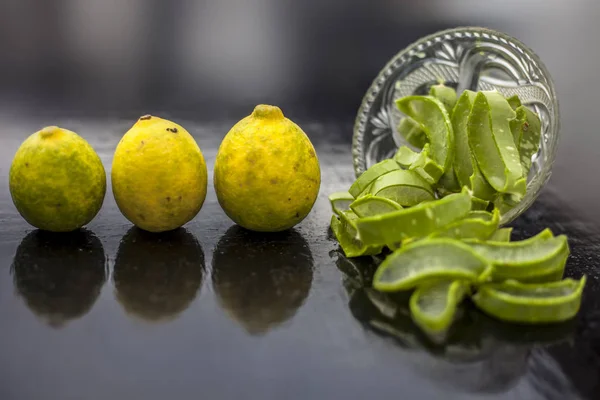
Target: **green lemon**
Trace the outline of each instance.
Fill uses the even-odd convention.
[[[101,160],[92,147],[82,138],[74,132],[54,126],[49,126],[35,133],[25,140],[15,155],[9,174],[9,185],[13,201],[18,211],[28,223],[42,230],[57,232],[66,232],[73,231],[89,223],[97,214],[102,206],[106,190],[106,176]]]
[[[112,183],[114,196],[120,210],[126,218],[140,228],[152,232],[161,232],[173,230],[182,226],[193,219],[199,212],[205,200],[207,189],[207,169],[203,155],[194,138],[181,126],[173,122],[153,116],[147,115],[140,118],[122,138],[116,149],[112,169]]]
[[[227,215],[240,226],[254,231],[273,232],[282,231],[293,227],[304,219],[312,209],[320,188],[320,167],[314,147],[300,127],[285,117],[278,107],[266,105],[258,105],[250,116],[246,117],[233,126],[224,139],[217,154],[214,171],[214,184],[219,203]]]

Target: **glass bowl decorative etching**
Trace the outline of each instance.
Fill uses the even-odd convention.
[[[368,167],[384,159],[392,157],[399,146],[404,145],[412,147],[395,129],[404,115],[396,108],[395,100],[411,94],[428,94],[431,85],[442,83],[455,88],[459,94],[466,89],[477,91],[484,90],[497,90],[507,97],[517,94],[524,105],[528,106],[540,116],[542,131],[539,152],[532,157],[532,167],[528,177],[527,192],[522,201],[514,208],[502,216],[502,225],[510,222],[531,206],[550,176],[559,138],[559,109],[554,85],[548,71],[538,57],[521,42],[503,33],[480,27],[463,27],[439,32],[423,38],[407,47],[391,59],[375,79],[362,101],[354,126],[353,148],[354,173],[358,176]]]

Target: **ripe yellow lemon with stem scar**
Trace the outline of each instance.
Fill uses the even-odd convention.
[[[319,162],[313,145],[300,127],[285,117],[278,107],[266,105],[258,105],[251,114],[234,125],[225,137],[217,154],[214,172],[214,184],[219,203],[227,215],[240,226],[254,231],[271,232],[283,231],[294,226],[303,220],[312,209],[320,188],[320,171]]]
[[[54,126],[49,126],[35,133],[25,140],[16,153],[9,174],[9,185],[12,198],[17,209],[27,222],[40,229],[55,232],[66,232],[73,231],[89,223],[97,214],[102,206],[106,190],[106,174],[100,158],[88,142],[74,132]]]
[[[203,154],[193,137],[181,126],[173,122],[153,116],[147,115],[140,118],[122,138],[116,149],[112,169],[112,184],[114,196],[119,209],[127,219],[140,228],[152,232],[170,231],[180,227],[194,218],[200,210],[206,197],[207,187],[207,171]]]

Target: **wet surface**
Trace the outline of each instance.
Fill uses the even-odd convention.
[[[22,140],[41,125],[33,121],[22,123],[4,118],[0,165],[0,399],[196,399],[266,399],[391,398],[400,395],[407,399],[559,399],[598,398],[600,371],[600,233],[594,220],[582,218],[566,206],[570,194],[551,184],[541,195],[537,203],[513,224],[515,237],[528,237],[547,227],[569,236],[572,252],[566,274],[574,277],[589,276],[581,312],[577,320],[547,329],[529,329],[500,323],[468,308],[445,346],[433,345],[421,336],[403,310],[405,299],[386,299],[364,286],[374,265],[367,261],[352,262],[340,256],[327,230],[330,214],[327,193],[346,188],[353,179],[349,140],[351,126],[298,121],[314,140],[322,166],[323,184],[315,207],[306,220],[288,233],[275,235],[253,234],[234,226],[219,207],[211,184],[203,210],[185,229],[154,236],[133,228],[118,211],[109,188],[103,210],[84,231],[68,235],[51,235],[34,230],[19,217],[9,197],[7,178],[11,158]],[[108,172],[115,146],[132,121],[65,120],[54,123],[79,132],[97,149]],[[231,123],[200,125],[178,121],[196,136],[211,169],[219,140]]]

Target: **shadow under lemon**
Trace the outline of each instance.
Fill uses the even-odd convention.
[[[220,305],[229,316],[236,321],[251,335],[261,335],[292,318],[308,296],[312,284],[314,263],[308,243],[295,229],[271,234],[253,232],[234,225],[220,239],[214,251],[212,262],[212,283]]]
[[[54,328],[64,327],[69,321],[82,317],[92,308],[107,278],[107,262],[101,241],[90,231],[82,229],[74,232],[57,234],[40,230],[36,230],[28,234],[18,246],[11,269],[15,286],[18,293],[25,301],[29,309],[39,318]]]
[[[184,228],[162,233],[152,233],[133,227],[124,235],[119,246],[115,262],[113,278],[116,298],[128,315],[150,322],[163,322],[175,319],[182,312],[187,309],[196,297],[202,284],[205,267],[204,253],[200,244],[194,236]]]

